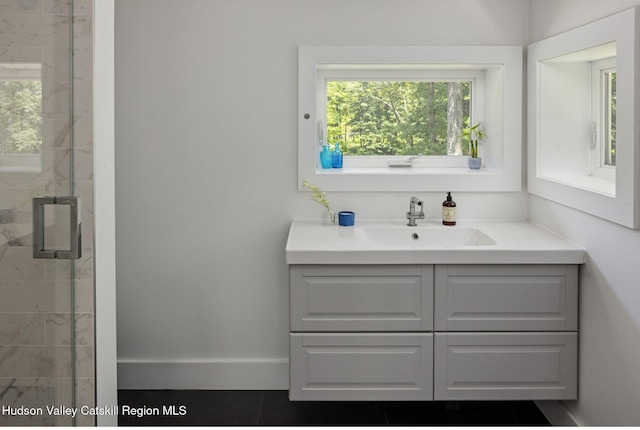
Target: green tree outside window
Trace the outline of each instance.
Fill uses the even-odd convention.
[[[0,154],[36,154],[41,152],[42,140],[42,85],[40,81],[0,81]]]
[[[468,155],[468,149],[462,144],[461,137],[463,128],[470,125],[471,82],[410,82],[358,81],[328,81],[327,86],[327,136],[330,143],[339,142],[345,155]]]

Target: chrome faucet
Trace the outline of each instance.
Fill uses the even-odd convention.
[[[424,219],[423,202],[416,197],[412,196],[410,202],[410,207],[409,212],[407,212],[406,216],[409,221],[407,225],[410,226],[417,226],[416,219]],[[420,206],[420,212],[416,214],[416,205]]]

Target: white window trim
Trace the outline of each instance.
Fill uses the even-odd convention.
[[[299,189],[303,191],[302,180],[306,179],[328,191],[482,191],[521,191],[522,83],[522,46],[489,47],[485,46],[442,46],[342,47],[300,46],[299,51],[299,108],[298,179]],[[494,109],[493,117],[482,118],[486,133],[491,139],[485,148],[491,156],[481,171],[471,171],[466,166],[466,156],[461,166],[460,157],[424,157],[412,168],[389,168],[383,157],[376,157],[383,166],[367,166],[369,160],[363,159],[339,169],[318,169],[317,162],[319,147],[318,123],[326,117],[324,109],[325,98],[318,94],[318,86],[324,88],[324,77],[329,71],[395,68],[399,66],[405,71],[396,74],[401,77],[421,72],[442,78],[444,71],[454,69],[457,74],[471,73],[475,70],[492,69],[499,70],[502,80],[497,92],[502,105],[499,113]],[[482,108],[475,105],[473,121],[477,121]]]
[[[529,45],[528,54],[528,192],[627,227],[637,229],[640,225],[640,162],[638,155],[640,140],[640,129],[635,126],[640,120],[640,100],[635,97],[640,87],[639,61],[640,55],[640,43],[637,39],[637,30],[640,19],[640,6]],[[617,100],[617,122],[616,161],[614,191],[610,191],[612,182],[597,177],[584,175],[580,182],[571,177],[568,182],[547,177],[542,174],[544,166],[540,165],[541,128],[540,77],[541,63],[570,54],[605,46],[613,42],[616,46]]]

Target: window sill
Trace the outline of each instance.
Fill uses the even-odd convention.
[[[609,179],[595,176],[560,174],[553,175],[549,175],[543,178],[566,185],[585,190],[613,197],[616,195],[616,189],[615,178]]]
[[[322,175],[339,175],[343,174],[348,175],[368,174],[379,175],[405,175],[409,176],[424,175],[428,176],[433,175],[481,175],[500,174],[501,172],[496,169],[483,168],[478,170],[472,170],[466,167],[448,167],[444,168],[424,167],[413,166],[411,167],[361,167],[353,168],[345,167],[337,169],[317,169],[315,174]]]
[[[0,157],[0,172],[5,173],[42,173],[42,154],[2,154]]]
[[[444,190],[449,191],[520,191],[519,183],[512,181],[505,181],[505,177],[515,173],[496,169],[484,168],[477,170],[471,170],[467,168],[427,168],[414,166],[409,168],[372,167],[368,168],[351,168],[316,170],[309,176],[301,176],[326,191],[340,191],[351,192],[372,191],[389,192],[394,191],[439,192]]]
[[[0,166],[0,173],[41,173],[43,169],[39,166]]]

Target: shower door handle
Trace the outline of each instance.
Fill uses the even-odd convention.
[[[33,258],[44,259],[77,259],[81,257],[81,231],[80,206],[81,202],[80,198],[72,196],[49,196],[45,197],[33,197]],[[70,249],[47,249],[45,242],[45,205],[69,205],[70,231]]]

